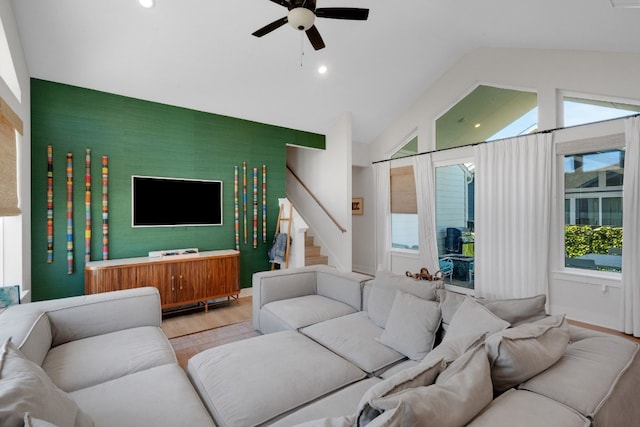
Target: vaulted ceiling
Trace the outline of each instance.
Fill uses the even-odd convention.
[[[250,34],[286,14],[286,9],[270,0],[157,0],[154,8],[143,9],[136,0],[12,0],[30,74],[34,77],[178,106],[319,133],[327,133],[342,113],[353,113],[353,140],[362,143],[371,142],[422,93],[465,54],[479,47],[566,49],[640,53],[640,9],[613,8],[609,0],[539,0],[526,2],[510,0],[406,0],[401,2],[380,0],[318,0],[318,7],[357,7],[370,9],[368,21],[350,21],[319,18],[315,22],[326,44],[325,48],[315,52],[304,35],[286,25],[259,39]],[[327,73],[321,76],[317,71],[320,64],[328,67]]]

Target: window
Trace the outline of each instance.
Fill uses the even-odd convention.
[[[612,101],[598,100],[566,96],[563,98],[564,120],[565,127],[624,117],[636,114],[640,112],[640,106]]]
[[[412,165],[401,167],[391,168],[390,174],[391,216],[391,226],[392,248],[418,251],[419,248],[418,237],[418,222],[416,192],[414,173]]]
[[[395,159],[416,154],[418,153],[418,137],[414,137],[402,147],[395,153],[390,158]]]
[[[480,85],[444,114],[436,120],[436,146],[438,150],[468,145],[476,143],[521,135],[537,131],[537,97],[536,93]]]
[[[608,150],[577,154],[565,155],[564,159],[565,203],[565,267],[621,272],[622,230],[622,189],[624,174],[624,163],[625,153],[624,149]]]
[[[438,242],[438,253],[441,260],[453,263],[452,283],[456,285],[473,289],[474,263],[474,188],[475,166],[472,162],[436,167],[436,227]]]

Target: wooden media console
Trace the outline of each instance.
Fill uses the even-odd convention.
[[[160,291],[162,309],[203,302],[207,310],[209,300],[227,297],[237,299],[240,293],[239,276],[239,250],[216,250],[184,255],[157,257],[141,257],[88,262],[85,267],[85,294],[91,294],[147,286],[154,286]]]

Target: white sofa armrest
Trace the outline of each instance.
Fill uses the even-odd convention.
[[[321,265],[315,265],[291,269],[268,271],[255,273],[252,278],[253,320],[255,329],[260,330],[259,323],[261,308],[270,302],[310,295],[322,295],[350,305],[357,310],[361,310],[361,288],[363,283],[372,277],[352,272],[343,273],[332,267]]]
[[[161,326],[162,317],[159,291],[153,287],[143,287],[117,291],[31,303],[38,308],[46,312],[51,323],[52,341],[52,347],[71,341],[121,330],[143,326]]]
[[[48,310],[52,331],[52,346],[88,337],[141,326],[161,326],[162,317],[160,297],[158,289],[154,287],[145,287],[102,293],[79,297],[69,298],[66,305]]]
[[[12,336],[12,341],[34,362],[41,364],[49,348],[71,341],[125,329],[143,326],[161,326],[162,318],[159,291],[153,287],[145,287],[112,292],[42,301],[11,306],[0,315],[0,338],[5,339]]]

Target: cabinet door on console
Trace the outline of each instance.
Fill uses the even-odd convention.
[[[177,279],[173,273],[173,265],[168,263],[157,263],[153,263],[137,266],[138,286],[152,286],[158,288],[161,300],[161,305],[164,306],[174,303],[176,300],[176,293]]]
[[[205,260],[198,260],[196,261],[186,261],[175,264],[176,290],[179,301],[196,301],[206,299],[209,295],[207,292],[208,262]]]
[[[137,287],[137,270],[135,266],[130,267],[104,268],[85,271],[85,294],[91,294],[128,289]]]
[[[215,258],[209,260],[209,294],[223,295],[225,296],[239,293],[239,256],[230,256],[232,257]]]

